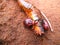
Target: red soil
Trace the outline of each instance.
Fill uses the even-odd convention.
[[[45,36],[41,37],[38,36],[33,33],[34,32],[30,30],[25,28],[24,27],[23,22],[25,18],[26,20],[26,16],[24,15],[26,15],[21,9],[18,4],[16,0],[0,0],[0,45],[60,45],[60,28],[59,30],[60,26],[60,0],[48,0],[50,1],[46,0],[37,0],[39,1],[35,0],[25,0],[27,1],[34,5],[35,6],[39,9],[44,12],[50,21],[54,30],[54,32],[53,33],[49,31],[47,32],[46,32]]]

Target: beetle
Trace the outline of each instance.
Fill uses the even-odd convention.
[[[40,21],[39,23],[40,18],[39,20],[38,14],[34,11],[34,6],[31,4],[23,0],[18,0],[18,2],[19,6],[23,9],[21,10],[24,10],[27,15],[30,19],[28,19],[24,20],[24,24],[29,27],[32,26],[34,31],[35,31],[36,34],[42,35],[44,32],[44,30],[48,30],[50,26],[51,31],[52,29],[51,24],[50,23],[46,16],[41,12],[43,11],[40,11],[41,15],[45,18],[45,20],[41,19],[43,20],[41,25]],[[36,7],[36,9],[37,9],[37,8]]]

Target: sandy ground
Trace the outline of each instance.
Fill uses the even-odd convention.
[[[53,33],[49,31],[47,32],[46,32],[45,36],[41,37],[34,34],[31,30],[24,28],[23,22],[25,18],[26,20],[26,16],[24,15],[26,15],[21,9],[18,4],[16,0],[0,0],[0,45],[60,45],[60,0],[25,0],[27,1],[34,5],[35,6],[39,9],[44,12],[50,21],[54,30],[54,32]]]

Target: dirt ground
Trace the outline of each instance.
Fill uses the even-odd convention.
[[[25,18],[26,20],[26,16],[24,15],[26,15],[21,9],[18,4],[16,0],[0,0],[0,45],[60,45],[60,0],[25,0],[27,1],[34,5],[35,6],[40,10],[44,12],[48,18],[51,23],[54,30],[54,32],[49,32],[51,31],[46,32],[46,34],[42,37],[38,36],[33,33],[34,32],[30,30],[25,28],[24,27],[23,22]]]

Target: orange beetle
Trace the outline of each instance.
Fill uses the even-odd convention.
[[[33,29],[36,34],[41,35],[44,34],[44,29],[48,29],[48,28],[50,26],[51,29],[53,28],[51,26],[48,20],[47,20],[47,17],[45,15],[41,15],[44,16],[44,17],[47,20],[47,22],[45,20],[43,21],[44,22],[44,25],[43,25],[39,22],[39,17],[38,17],[38,14],[34,11],[34,6],[31,5],[30,3],[26,2],[24,0],[18,0],[18,3],[20,7],[24,10],[28,17],[31,18],[31,20],[38,23],[32,24],[33,22],[31,24],[33,25]],[[44,14],[41,11],[40,13]],[[27,24],[29,26],[29,24],[26,23],[24,23]],[[29,22],[28,20],[27,22]],[[25,20],[26,21],[26,20]],[[47,22],[48,22],[48,23]],[[47,26],[46,26],[47,25]]]

